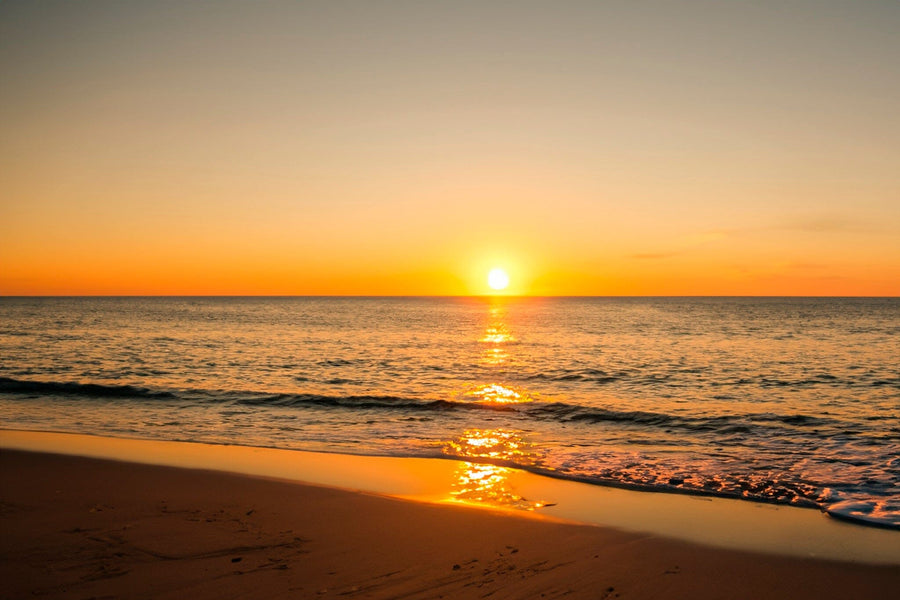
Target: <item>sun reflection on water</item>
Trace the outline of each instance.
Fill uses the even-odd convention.
[[[472,390],[469,391],[465,394],[474,398],[476,402],[497,405],[530,402],[531,398],[524,394],[512,388],[496,383],[491,383],[478,386]]]
[[[483,363],[494,366],[503,364],[507,360],[509,356],[505,349],[501,346],[486,349],[483,358]]]
[[[505,325],[501,323],[496,323],[490,325],[487,327],[483,336],[480,340],[482,343],[497,344],[507,343],[516,341],[515,337],[509,332]]]
[[[489,321],[482,336],[479,341],[487,346],[484,353],[483,360],[486,364],[495,366],[503,364],[508,358],[506,346],[517,341],[508,328],[505,322],[506,310],[504,306],[496,305],[489,309]]]
[[[444,453],[453,456],[464,458],[476,458],[508,461],[524,465],[532,465],[538,463],[538,457],[533,444],[525,441],[520,434],[514,431],[502,429],[482,429],[474,428],[465,431],[462,435],[450,441],[444,449]]]
[[[547,502],[526,499],[517,493],[511,480],[518,471],[495,463],[500,462],[524,466],[534,465],[540,462],[539,454],[534,445],[524,440],[519,432],[503,429],[470,428],[446,444],[442,450],[447,455],[479,462],[461,462],[456,472],[450,499],[454,502],[486,505],[494,507],[531,511],[548,505]],[[485,346],[482,362],[496,368],[509,359],[507,348],[517,341],[506,325],[506,306],[498,304],[490,307],[489,319],[483,335],[479,340]],[[506,406],[533,401],[525,392],[494,382],[479,385],[461,394],[469,401],[485,405]]]

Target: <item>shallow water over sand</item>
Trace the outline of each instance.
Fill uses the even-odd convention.
[[[846,518],[900,528],[900,375],[900,302],[896,299],[655,299],[208,298],[26,299],[2,298],[0,312],[0,426],[400,456],[447,456],[526,469],[590,482],[695,492],[827,508]]]

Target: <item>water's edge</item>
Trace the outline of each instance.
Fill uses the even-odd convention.
[[[541,468],[498,459],[456,456],[441,453],[416,455],[393,454],[369,452],[331,452],[323,450],[302,448],[288,448],[272,445],[244,445],[225,442],[188,439],[166,439],[112,435],[66,430],[35,430],[0,427],[0,447],[3,432],[12,432],[72,436],[85,436],[99,440],[111,439],[144,442],[190,444],[226,448],[244,448],[329,456],[341,456],[368,459],[408,460],[417,461],[446,461],[450,463],[492,466],[508,471],[520,471],[537,477],[605,489],[612,489],[645,494],[654,494],[735,501],[752,505],[760,505],[791,509],[803,509],[807,512],[815,512],[849,525],[883,530],[900,531],[900,526],[859,518],[842,511],[809,504],[793,504],[766,499],[718,492],[671,487],[634,484],[618,481],[564,474]],[[514,503],[485,501],[472,504],[496,508],[522,508]],[[527,510],[533,510],[534,506],[526,505]]]
[[[286,480],[440,504],[452,503],[491,509],[504,509],[519,516],[542,515],[563,522],[616,528],[729,549],[860,563],[900,565],[900,547],[897,543],[897,534],[883,529],[858,527],[793,507],[771,505],[720,498],[702,498],[681,494],[653,494],[545,477],[521,470],[503,468],[506,487],[517,495],[545,499],[540,510],[530,512],[484,503],[457,500],[453,494],[461,473],[470,468],[467,461],[426,458],[378,457],[243,446],[109,437],[78,434],[0,429],[0,448],[184,468],[219,471]]]

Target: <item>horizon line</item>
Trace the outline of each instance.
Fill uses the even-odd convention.
[[[417,298],[446,299],[457,298],[500,299],[504,298],[517,299],[536,298],[540,299],[617,298],[832,298],[836,299],[849,298],[878,298],[893,299],[900,298],[898,295],[789,295],[761,294],[757,295],[735,294],[644,294],[631,295],[623,294],[540,295],[520,294],[461,294],[449,295],[427,294],[0,294],[0,299],[37,298],[178,298],[316,298],[328,299],[333,298],[386,298],[406,299]]]

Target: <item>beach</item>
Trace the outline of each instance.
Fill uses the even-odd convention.
[[[819,598],[823,597],[882,598],[900,586],[900,564],[871,564],[725,549],[643,532],[570,523],[532,511],[475,508],[465,504],[436,504],[332,487],[240,474],[10,449],[8,442],[0,454],[3,597],[84,598],[115,597],[144,598],[307,598],[556,598]],[[642,494],[661,497],[664,507],[667,494]],[[895,538],[896,532],[878,531]]]
[[[78,2],[0,1],[0,455],[0,599],[485,598],[900,600],[900,219],[898,187],[900,2],[400,2]]]

